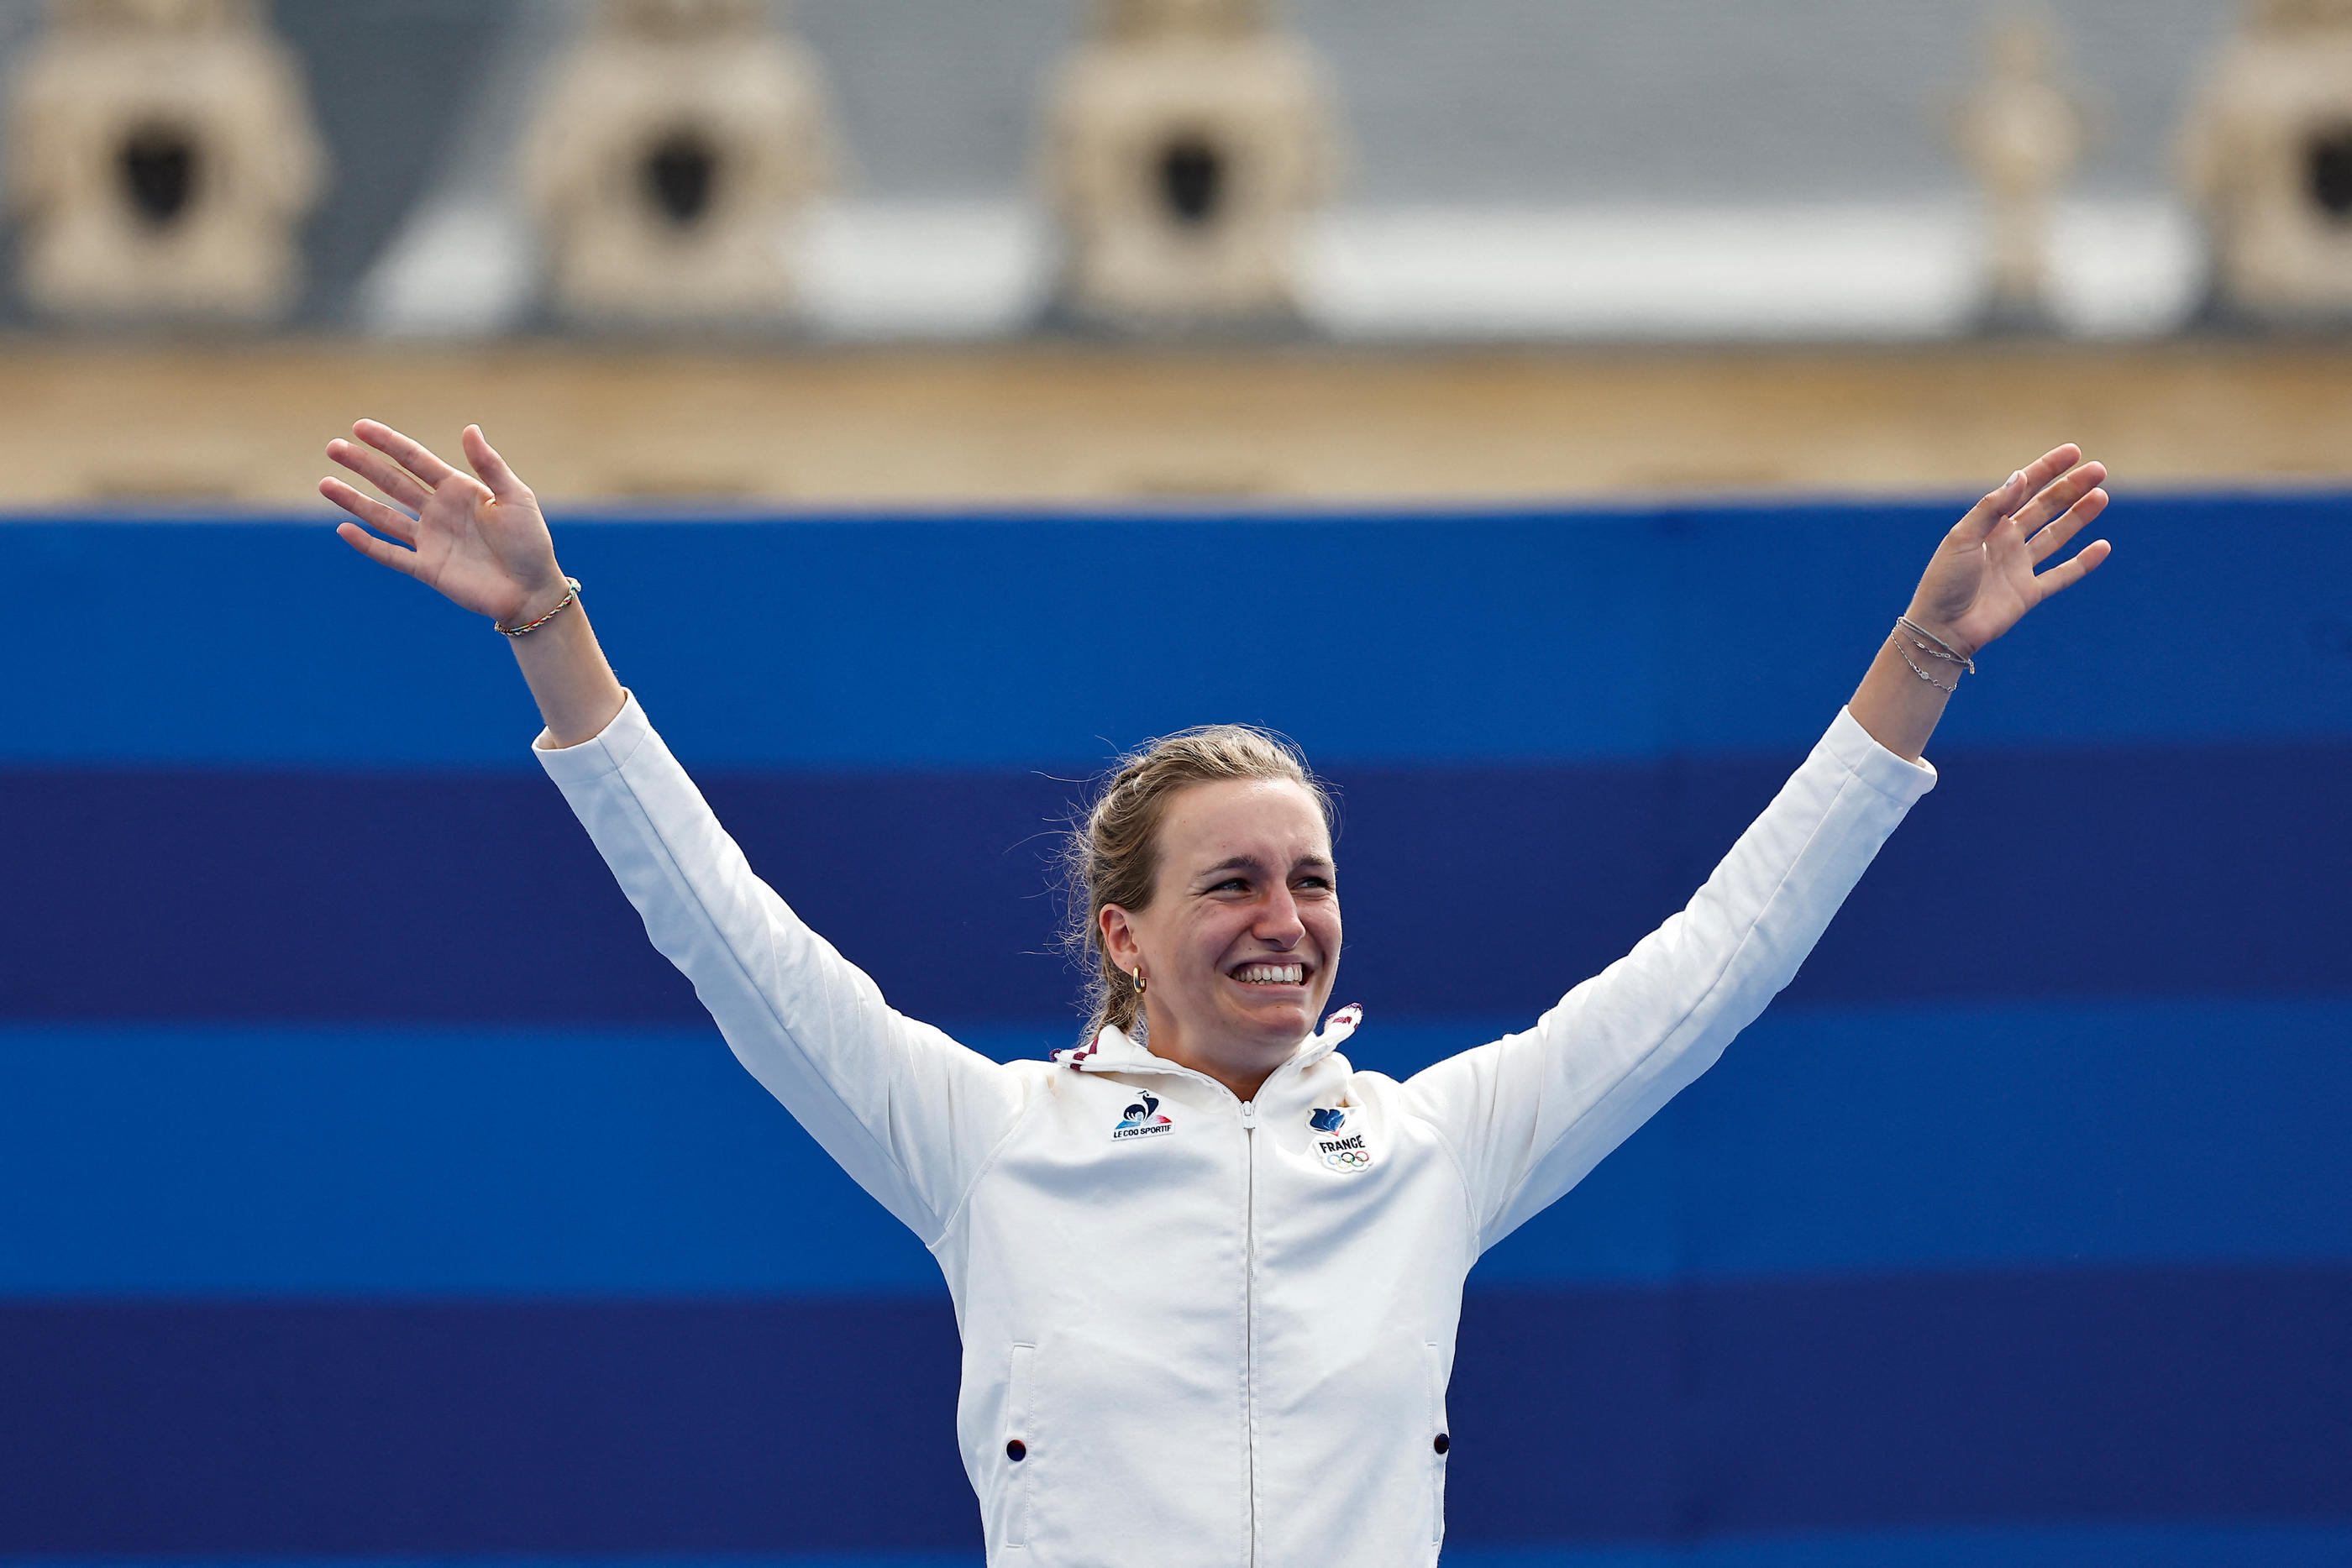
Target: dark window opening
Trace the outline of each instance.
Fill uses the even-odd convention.
[[[1168,214],[1179,223],[1190,226],[1205,226],[1217,218],[1225,183],[1224,157],[1216,148],[1199,139],[1185,138],[1169,143],[1160,154],[1159,172],[1161,193]]]
[[[194,196],[199,156],[194,137],[179,127],[147,123],[133,130],[120,147],[119,166],[124,193],[137,214],[152,227],[166,227],[183,216]]]
[[[2329,217],[2340,222],[2352,220],[2352,126],[2344,126],[2315,137],[2307,147],[2309,188],[2312,198]]]
[[[718,152],[707,140],[693,131],[674,131],[659,141],[646,158],[644,175],[647,192],[657,211],[674,225],[687,228],[704,219],[712,204],[719,162]]]

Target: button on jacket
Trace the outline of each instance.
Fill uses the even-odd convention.
[[[538,753],[643,917],[652,942],[688,977],[736,1055],[843,1166],[931,1249],[953,1296],[963,1347],[958,1434],[996,1568],[1227,1568],[1342,1561],[1361,1567],[1433,1563],[1443,1534],[1448,1384],[1464,1277],[1480,1253],[1561,1195],[1708,1064],[1789,979],[1886,836],[1935,776],[1884,749],[1845,713],[1684,910],[1519,1033],[1444,1061],[1403,1082],[1352,1068],[1339,1051],[1359,1019],[1341,1009],[1244,1103],[1213,1079],[1160,1059],[1115,1029],[1053,1060],[999,1064],[890,1009],[871,980],[810,930],[752,872],[632,698],[594,740]]]

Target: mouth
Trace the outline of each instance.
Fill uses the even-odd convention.
[[[1244,986],[1266,988],[1299,987],[1304,985],[1312,967],[1301,961],[1279,963],[1253,962],[1242,965],[1229,972],[1230,977]]]

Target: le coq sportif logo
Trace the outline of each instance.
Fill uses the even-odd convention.
[[[1136,1101],[1126,1107],[1111,1134],[1114,1142],[1125,1141],[1165,1134],[1173,1131],[1170,1118],[1159,1113],[1160,1101],[1148,1092],[1139,1092]]]

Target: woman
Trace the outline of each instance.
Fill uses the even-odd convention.
[[[2104,539],[2036,575],[2106,504],[2103,468],[2062,445],[1986,497],[1945,537],[1907,609],[1823,740],[1684,911],[1521,1033],[1444,1061],[1403,1082],[1353,1070],[1337,1050],[1359,1022],[1352,1007],[1325,1019],[1343,935],[1326,797],[1298,757],[1271,735],[1234,725],[1184,733],[1122,761],[1073,846],[1096,976],[1097,1027],[1058,1060],[1000,1065],[902,1016],[755,877],[605,662],[530,493],[470,426],[465,474],[386,426],[363,422],[328,452],[394,505],[329,478],[321,491],[357,518],[338,530],[362,554],[419,579],[505,631],[547,724],[536,748],[645,920],[651,940],[690,977],[736,1054],[852,1175],[932,1249],[953,1292],[965,1350],[958,1431],[994,1564],[1429,1564],[1442,1538],[1446,1389],[1464,1275],[1483,1250],[1560,1195],[1708,1064],[1789,979],[1888,832],[1935,779],[1920,753],[1972,655],[2108,554]]]

